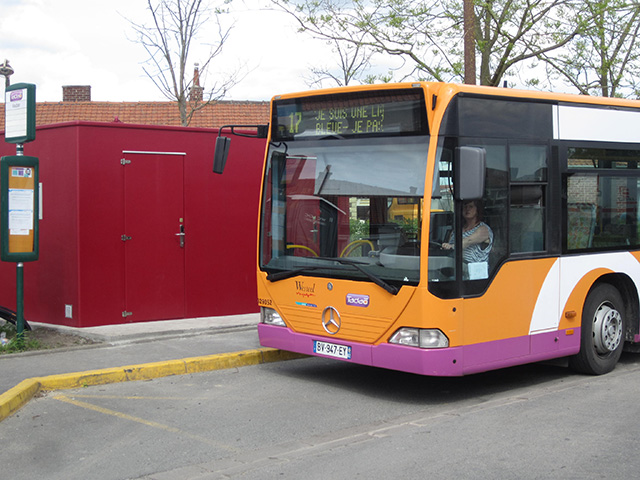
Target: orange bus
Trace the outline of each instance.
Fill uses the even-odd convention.
[[[640,102],[454,84],[421,82],[350,87],[276,96],[271,103],[271,124],[263,130],[268,137],[261,197],[257,278],[261,320],[258,329],[261,345],[312,355],[426,375],[457,376],[567,356],[571,367],[581,372],[598,375],[613,370],[624,347],[640,342],[639,325],[640,245]],[[220,151],[228,149],[228,137],[221,140]]]

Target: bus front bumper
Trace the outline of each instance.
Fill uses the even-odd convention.
[[[258,329],[260,345],[308,355],[330,358],[335,358],[331,356],[319,354],[314,351],[314,342],[319,341],[350,348],[350,359],[337,358],[348,362],[430,376],[459,376],[463,375],[462,347],[454,347],[435,349],[424,349],[385,343],[374,345],[365,344],[326,337],[296,333],[285,327],[259,324]]]

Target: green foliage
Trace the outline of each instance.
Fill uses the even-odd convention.
[[[350,237],[351,241],[368,238],[370,234],[370,222],[353,218],[350,218]]]
[[[402,217],[402,219],[398,221],[401,229],[404,233],[408,239],[417,239],[419,230],[419,222],[418,218],[410,218]]]
[[[610,96],[637,96],[640,89],[640,2],[626,0],[443,0],[271,0],[274,4],[295,16],[303,31],[316,37],[354,45],[371,53],[401,60],[401,66],[390,75],[382,76],[366,71],[374,66],[373,62],[364,64],[352,78],[365,83],[394,80],[417,79],[443,81],[463,81],[465,71],[463,41],[466,26],[462,9],[467,1],[472,1],[474,29],[466,34],[473,35],[476,51],[477,77],[483,85],[501,86],[507,76],[533,88],[554,90],[554,82],[562,81],[580,93]]]
[[[0,334],[4,333],[9,341],[6,345],[0,345],[0,355],[4,354],[15,353],[32,350],[37,350],[43,348],[38,340],[29,338],[29,331],[24,331],[21,339],[17,338],[17,334],[15,326],[10,323],[6,323],[0,327]]]
[[[550,78],[559,80],[576,89],[580,94],[613,97],[634,97],[640,85],[640,54],[638,46],[640,39],[640,3],[623,0],[588,0],[583,2],[577,16],[578,32],[572,42],[562,51],[544,54],[543,59],[549,67]]]
[[[389,83],[394,82],[393,72],[389,71],[386,75],[384,74],[370,74],[365,77],[362,81],[363,84]]]

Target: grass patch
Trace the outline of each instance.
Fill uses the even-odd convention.
[[[0,355],[40,349],[45,348],[38,339],[30,338],[31,331],[24,331],[21,339],[17,337],[16,327],[12,324],[7,322],[0,326],[0,338],[2,338],[0,346]]]
[[[28,351],[68,348],[90,345],[103,342],[82,336],[77,332],[65,332],[49,326],[39,325],[30,330],[25,330],[23,333],[22,343],[16,341],[16,328],[13,324],[0,319],[0,336],[4,333],[6,345],[0,345],[0,355],[5,354],[10,354]]]

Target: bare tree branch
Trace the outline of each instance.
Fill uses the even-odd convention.
[[[182,125],[187,126],[196,112],[208,104],[222,98],[232,86],[237,83],[239,72],[234,72],[208,89],[200,85],[193,85],[193,79],[189,74],[189,65],[193,64],[191,59],[192,47],[204,35],[203,28],[214,25],[215,37],[209,43],[209,53],[199,60],[199,78],[205,78],[208,70],[214,61],[221,53],[233,27],[223,27],[219,17],[225,12],[221,7],[212,8],[208,0],[146,0],[151,19],[149,24],[130,23],[137,37],[136,41],[143,45],[149,56],[147,63],[142,69],[166,98],[177,101]],[[202,90],[202,95],[196,95],[191,99],[191,92],[194,87]],[[224,1],[220,1],[219,5],[224,5]]]

